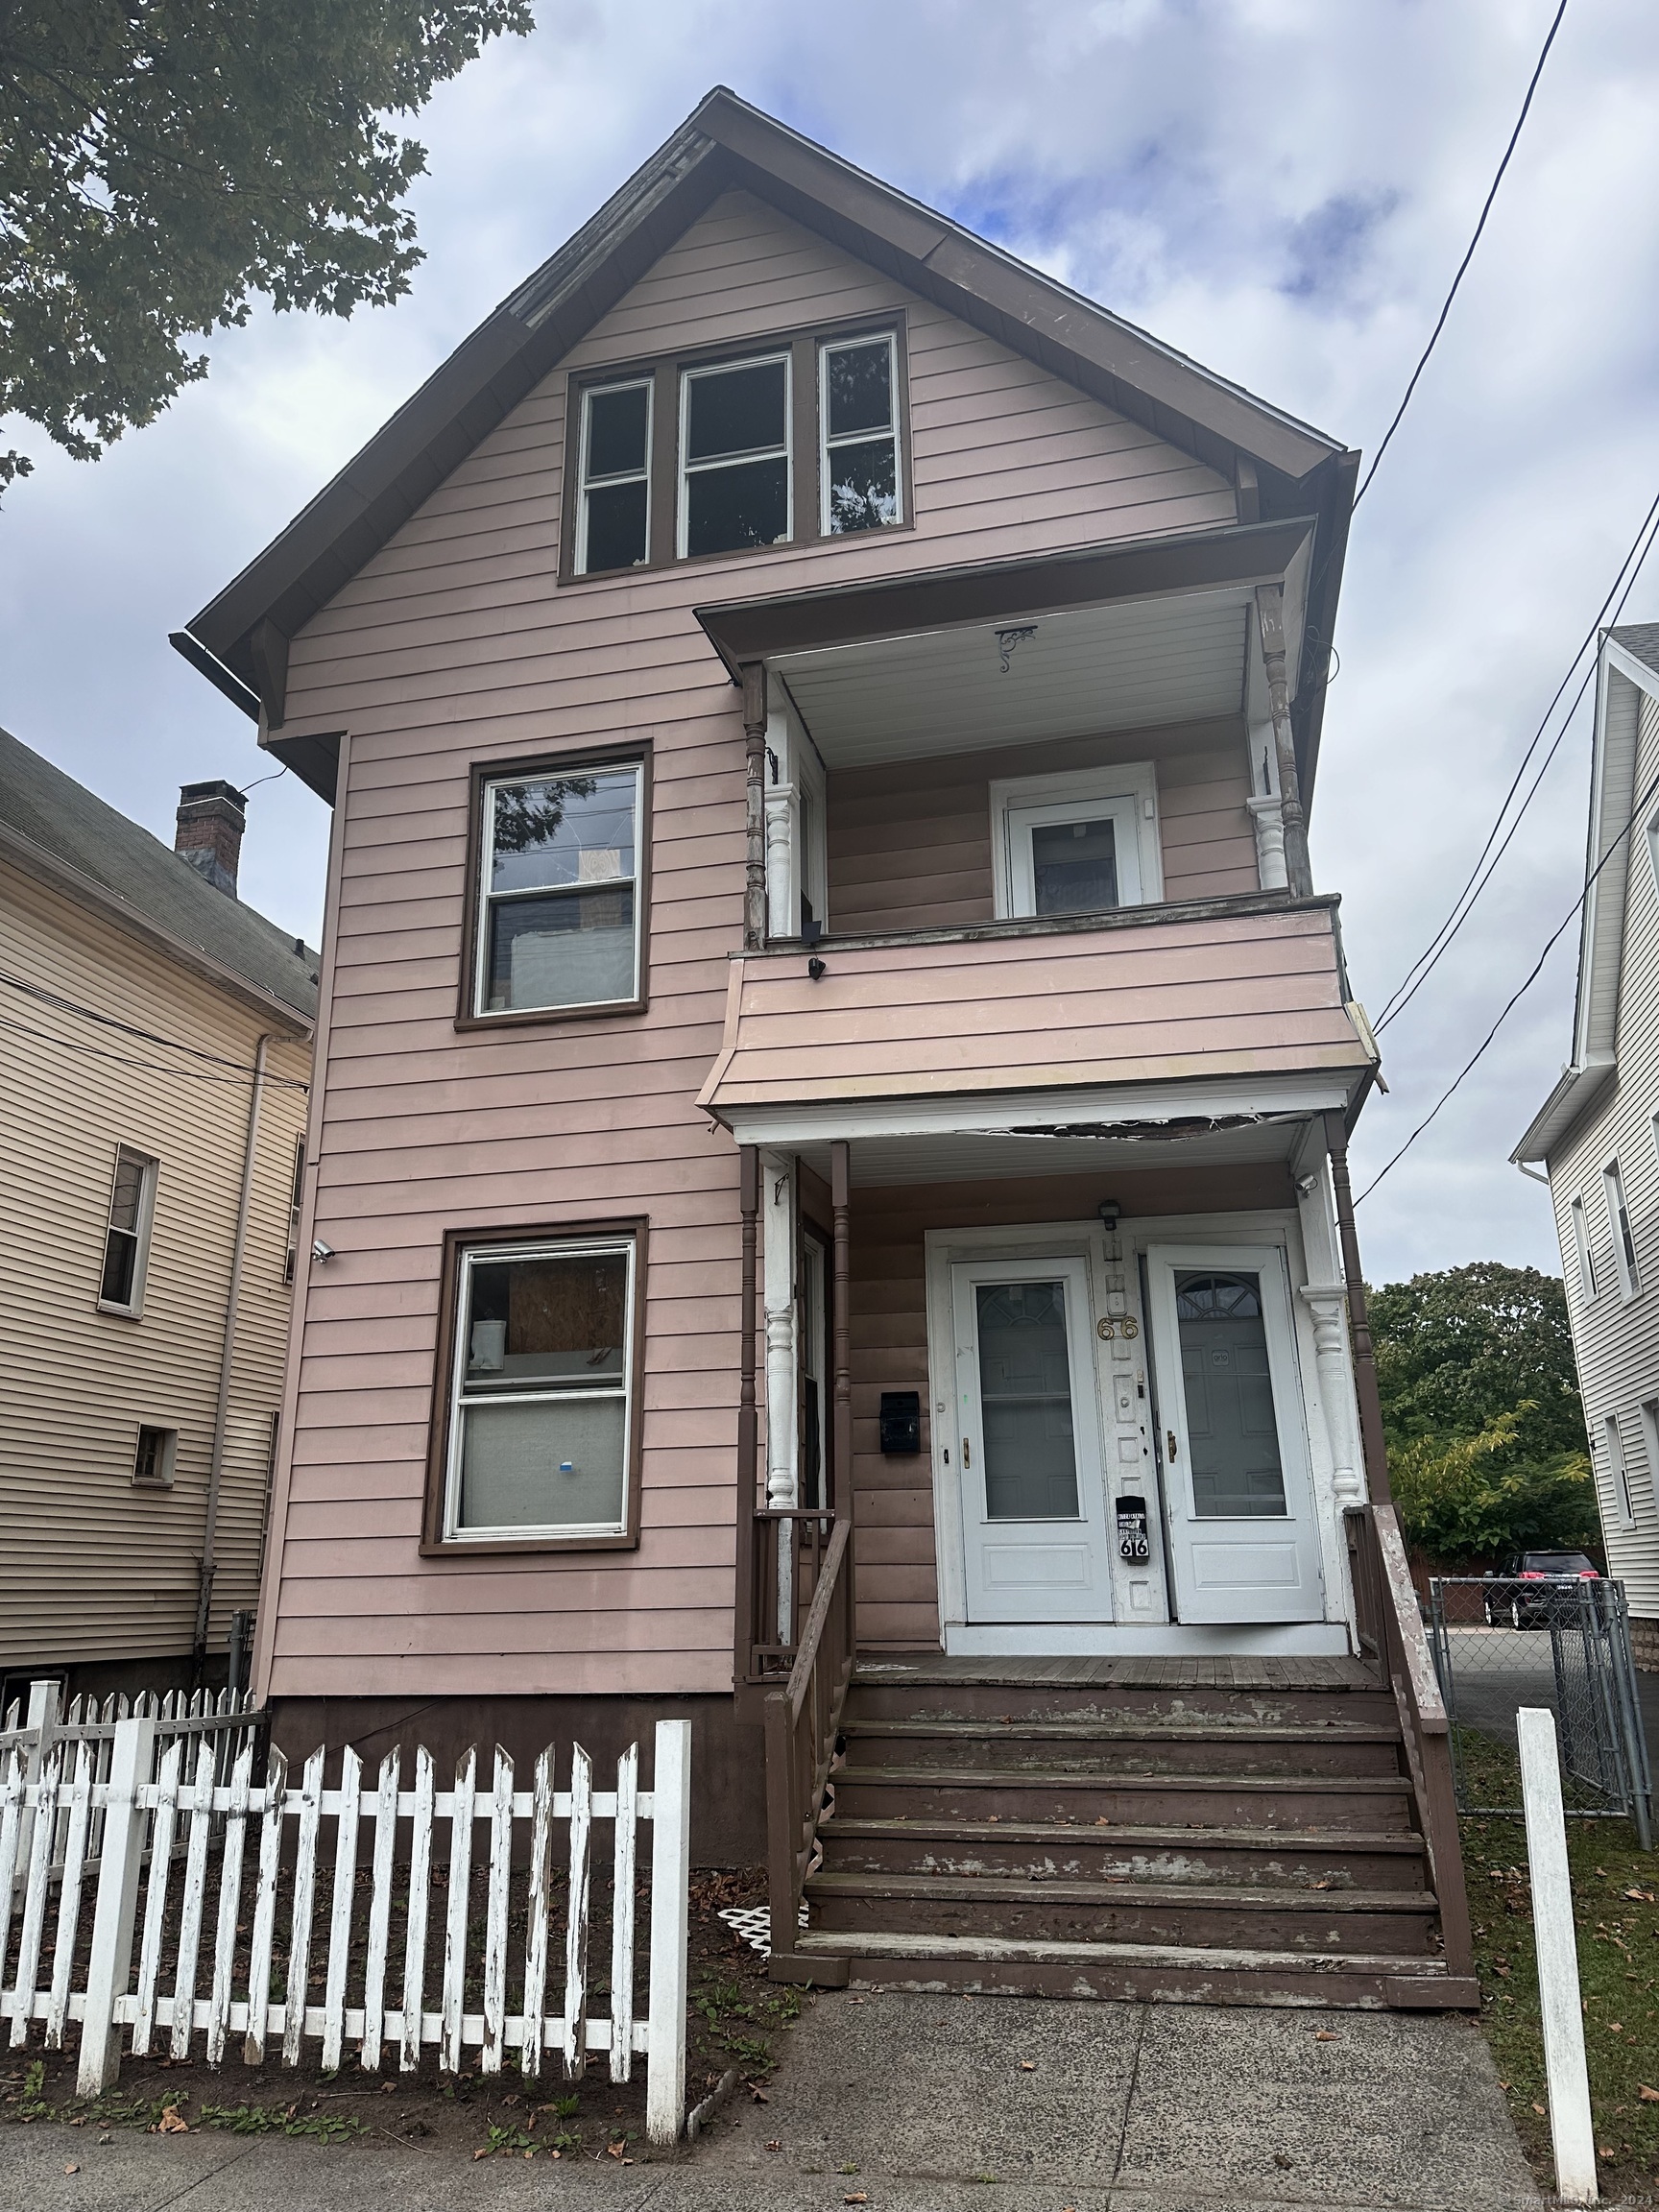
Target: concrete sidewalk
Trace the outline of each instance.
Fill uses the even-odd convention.
[[[600,2212],[839,2212],[850,2199],[890,2212],[1284,2212],[1315,2204],[1334,2212],[1526,2212],[1540,2205],[1479,2031],[1459,2018],[892,1995],[825,1994],[807,2005],[764,2104],[732,2104],[694,2147],[664,2165],[469,2159],[371,2141],[336,2146],[199,2133],[164,2138],[48,2127],[0,2127],[0,2205],[109,2212],[471,2212],[471,2208],[591,2207]]]

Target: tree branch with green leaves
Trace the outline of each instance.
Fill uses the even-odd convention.
[[[342,316],[400,298],[421,257],[407,196],[427,156],[388,119],[414,113],[493,37],[534,27],[525,0],[0,0],[0,416],[26,419],[75,458],[91,460],[127,429],[150,423],[183,386],[206,374],[207,359],[185,342],[247,323],[254,301]],[[0,452],[0,486],[32,469],[27,455]]]

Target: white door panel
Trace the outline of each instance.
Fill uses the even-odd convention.
[[[1206,1623],[1318,1621],[1324,1610],[1309,1457],[1284,1257],[1278,1246],[1193,1245],[1152,1246],[1146,1256],[1170,1556],[1180,1620]]]
[[[971,1622],[1096,1622],[1113,1618],[1087,1262],[1080,1257],[1001,1259],[992,1256],[950,1268],[956,1400],[953,1451],[958,1458],[966,1577],[967,1619]]]

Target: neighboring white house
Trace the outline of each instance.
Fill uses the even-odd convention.
[[[1585,902],[1572,1060],[1510,1157],[1546,1167],[1553,1203],[1609,1569],[1626,1584],[1638,1664],[1659,1672],[1659,623],[1614,628],[1602,639],[1598,678]]]

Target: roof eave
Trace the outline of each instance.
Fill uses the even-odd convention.
[[[1584,1063],[1565,1069],[1546,1101],[1508,1158],[1518,1166],[1537,1162],[1549,1167],[1550,1159],[1581,1118],[1598,1104],[1616,1071],[1616,1056],[1611,1052],[1591,1054]]]

